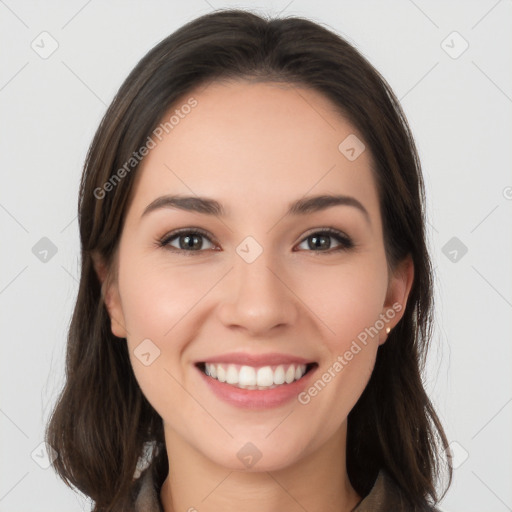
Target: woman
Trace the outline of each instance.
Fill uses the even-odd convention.
[[[420,378],[431,333],[432,309],[432,274],[426,244],[423,181],[415,146],[400,105],[382,77],[354,48],[334,33],[308,20],[297,18],[267,20],[248,12],[226,9],[193,20],[153,48],[129,75],[106,113],[89,150],[81,185],[79,207],[82,260],[80,287],[68,338],[67,382],[48,426],[47,441],[59,454],[53,465],[62,478],[94,500],[96,511],[139,510],[256,510],[417,511],[436,510],[436,487],[448,442]]]

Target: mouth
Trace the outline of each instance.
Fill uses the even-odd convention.
[[[287,364],[260,366],[255,366],[227,363],[215,363],[199,362],[194,365],[206,376],[218,381],[240,389],[251,390],[268,390],[288,385],[302,379],[319,365],[315,362],[304,364],[291,363]]]

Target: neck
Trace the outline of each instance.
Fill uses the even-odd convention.
[[[169,473],[163,484],[160,495],[165,512],[189,511],[214,512],[227,512],[243,510],[247,512],[275,512],[285,510],[292,512],[304,512],[304,510],[320,510],[338,512],[349,512],[354,509],[361,499],[351,485],[346,470],[346,421],[338,432],[317,450],[286,467],[275,471],[247,471],[233,470],[218,465],[188,444],[174,432],[166,429],[165,435],[169,466]]]

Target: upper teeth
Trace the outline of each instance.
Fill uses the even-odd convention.
[[[225,382],[242,388],[255,389],[263,387],[268,388],[286,383],[290,383],[301,378],[306,373],[306,365],[291,364],[287,365],[280,365],[275,367],[267,366],[257,368],[244,365],[205,363],[205,373],[221,382]]]

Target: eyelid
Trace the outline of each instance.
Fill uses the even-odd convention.
[[[326,226],[326,227],[313,228],[307,231],[302,236],[300,241],[303,241],[310,236],[314,234],[321,233],[326,233],[332,235],[337,235],[344,238],[348,241],[352,241],[350,236],[343,231],[339,229]]]

